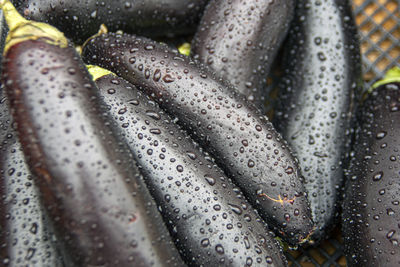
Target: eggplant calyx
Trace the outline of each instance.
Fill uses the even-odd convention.
[[[64,48],[68,46],[68,41],[62,32],[57,29],[49,24],[32,21],[27,20],[20,15],[13,5],[9,0],[0,0],[0,8],[3,10],[5,18],[9,28],[9,32],[6,39],[6,43],[4,49],[3,54],[6,54],[9,48],[16,44],[29,40],[40,40],[45,42],[59,47]]]
[[[106,75],[111,74],[115,76],[117,76],[112,72],[110,71],[95,65],[87,65],[88,72],[92,75],[93,82],[100,78]]]
[[[89,42],[93,39],[97,37],[103,35],[101,34],[106,34],[108,33],[108,29],[106,25],[105,24],[101,24],[97,33],[88,38],[83,44],[82,47],[86,47],[88,43]]]
[[[382,80],[378,81],[372,85],[372,89],[376,88],[384,84],[395,82],[400,82],[400,67],[396,66],[387,71],[387,72]]]

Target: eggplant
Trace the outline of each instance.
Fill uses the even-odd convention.
[[[198,65],[188,57],[180,54],[159,43],[132,35],[108,33],[92,37],[82,48],[82,56],[87,63],[97,65],[110,70],[130,82],[149,95],[164,109],[170,114],[177,117],[179,124],[190,133],[192,137],[214,157],[216,161],[243,192],[245,196],[271,228],[288,242],[293,245],[303,242],[313,229],[309,206],[305,196],[302,178],[295,159],[291,154],[287,145],[265,116],[230,85],[219,80],[210,72]]]
[[[65,247],[75,266],[180,266],[184,265],[169,235],[155,204],[142,179],[129,150],[111,119],[85,66],[74,48],[60,32],[46,24],[26,21],[21,17],[12,18],[18,14],[9,1],[1,1],[0,5],[4,11],[11,33],[5,49],[2,82],[10,103],[11,113],[16,124],[16,129],[30,170],[35,178],[34,183],[38,186],[43,203],[55,228],[57,238]]]
[[[8,29],[7,25],[5,21],[4,15],[2,10],[0,8],[0,51],[3,51],[7,34],[8,33]],[[2,54],[0,54],[0,74],[1,76],[2,67],[1,69]],[[0,90],[1,92],[1,87]]]
[[[339,202],[344,174],[343,168],[348,154],[351,135],[350,123],[356,102],[354,95],[362,86],[360,55],[357,33],[349,1],[342,0],[328,1],[298,1],[293,22],[285,45],[283,65],[283,76],[279,82],[279,91],[274,112],[273,124],[276,128],[289,143],[298,159],[305,179],[305,185],[307,196],[311,206],[311,212],[316,228],[311,238],[315,244],[326,238],[339,216]]]
[[[172,236],[183,258],[189,266],[249,266],[253,265],[272,266],[288,266],[281,247],[268,230],[266,225],[243,196],[241,192],[214,162],[210,156],[202,151],[200,147],[175,123],[173,118],[164,112],[157,104],[141,91],[123,79],[112,74],[108,74],[98,67],[90,66],[89,71],[94,74],[96,84],[100,91],[105,103],[109,106],[109,112],[116,122],[131,150],[144,176],[145,181],[160,210]]]
[[[61,267],[68,263],[61,253],[61,247],[54,238],[54,231],[50,225],[48,216],[39,199],[38,191],[33,182],[33,178],[29,170],[22,152],[21,146],[17,138],[15,131],[12,127],[12,119],[7,104],[6,98],[0,95],[0,187],[0,194],[1,198],[0,207],[0,262],[6,266],[36,266]]]
[[[48,23],[54,26],[64,33],[66,37],[79,44],[83,43],[86,39],[97,32],[101,24],[105,24],[109,30],[114,31],[121,30],[125,32],[134,33],[152,37],[167,36],[173,36],[194,33],[201,16],[203,10],[207,4],[207,0],[128,0],[106,0],[102,1],[94,0],[71,0],[67,1],[61,0],[17,0],[13,2],[18,4],[18,11],[29,19]]]
[[[212,0],[207,6],[193,40],[191,53],[193,57],[199,60],[209,67],[225,80],[229,81],[242,93],[260,109],[264,109],[265,101],[268,95],[267,84],[267,78],[276,55],[288,31],[294,12],[295,0],[277,1],[260,1],[256,0],[246,1],[239,0],[227,1]]]
[[[399,70],[396,80],[388,81],[374,89],[368,95],[357,112],[357,121],[351,162],[347,179],[343,203],[342,228],[344,243],[344,250],[348,266],[382,266],[389,267],[400,266],[400,249],[399,245],[400,235],[400,204],[400,154],[399,150],[400,144],[400,119],[399,115],[400,105],[400,72]]]

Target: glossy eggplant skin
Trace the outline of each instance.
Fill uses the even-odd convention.
[[[108,74],[97,79],[96,84],[110,109],[109,110],[130,147],[138,164],[145,178],[146,183],[156,202],[183,257],[189,266],[248,266],[252,265],[273,266],[287,266],[281,247],[269,232],[264,222],[256,213],[243,196],[241,192],[223,172],[178,125],[153,100],[123,79],[112,74]]]
[[[400,127],[400,119],[399,115],[400,105],[400,82],[392,82],[374,89],[369,95],[357,112],[357,122],[351,162],[348,176],[343,204],[342,224],[346,258],[349,266],[383,266],[388,267],[400,265],[399,231],[400,213],[400,171],[400,139],[399,135]]]
[[[230,86],[215,78],[213,74],[202,68],[189,58],[172,51],[166,46],[147,39],[125,34],[121,35],[109,33],[93,38],[84,46],[82,55],[87,62],[107,68],[132,83],[152,97],[163,108],[178,118],[178,123],[213,156],[218,164],[243,192],[245,196],[271,228],[291,244],[298,244],[311,232],[313,225],[308,204],[306,199],[299,169],[286,144],[265,116],[261,115],[258,109]]]
[[[349,152],[350,128],[350,122],[354,107],[354,96],[361,83],[360,53],[357,37],[357,32],[349,2],[344,0],[326,1],[297,1],[296,14],[285,45],[284,74],[279,85],[279,91],[273,124],[282,135],[289,143],[298,159],[306,182],[305,186],[311,206],[311,210],[316,229],[311,237],[317,243],[326,238],[327,233],[338,219],[339,211],[339,198],[343,184],[343,162]]]
[[[108,0],[101,1],[95,0],[71,0],[67,1],[59,0],[19,0],[18,7],[19,12],[29,19],[48,23],[54,26],[64,33],[71,40],[80,44],[98,31],[101,24],[105,24],[110,31],[114,31],[121,30],[125,32],[139,34],[151,37],[162,36],[171,36],[194,33],[203,11],[208,1],[204,0]]]
[[[0,51],[4,51],[3,50],[5,43],[6,37],[8,32],[8,28],[6,23],[5,20],[4,15],[2,10],[0,8]],[[1,65],[2,58],[3,56],[1,52],[0,57],[0,73],[1,75],[2,67],[2,63]],[[0,95],[2,90],[0,87]]]
[[[207,6],[195,36],[192,42],[191,54],[213,70],[223,79],[229,81],[242,93],[260,109],[264,109],[265,99],[268,94],[267,87],[267,78],[274,59],[288,31],[294,12],[295,0],[277,1],[259,1],[255,0],[247,1],[240,0],[226,1],[212,0]]]
[[[1,199],[0,206],[0,262],[5,266],[33,266],[60,267],[65,266],[66,262],[61,254],[59,244],[53,238],[54,234],[44,207],[41,205],[37,188],[33,185],[33,178],[28,168],[19,142],[15,131],[12,127],[12,119],[10,115],[6,99],[0,95],[0,195]]]
[[[57,232],[58,240],[64,244],[75,266],[179,266],[183,265],[157,209],[137,169],[127,146],[123,142],[107,114],[105,105],[100,100],[97,89],[79,56],[71,45],[64,48],[46,43],[46,39],[22,41],[10,47],[5,55],[2,82],[9,98],[12,115],[16,123],[18,135],[29,166],[36,179],[43,201]]]

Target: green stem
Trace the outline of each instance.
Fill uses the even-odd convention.
[[[68,47],[68,41],[65,37],[63,33],[58,30],[54,27],[49,25],[49,24],[32,21],[26,19],[21,16],[10,1],[11,0],[0,0],[0,8],[3,10],[6,21],[9,28],[9,32],[6,41],[5,47],[3,53],[6,54],[9,48],[18,43],[29,40],[35,40],[40,39],[47,43],[61,47]]]
[[[28,20],[21,16],[10,1],[8,0],[0,0],[0,8],[3,10],[6,21],[10,31],[11,31],[15,30],[18,26],[19,25],[24,23],[28,23]]]

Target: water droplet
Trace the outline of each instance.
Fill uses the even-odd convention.
[[[167,74],[161,79],[166,83],[170,83],[174,81],[176,79],[174,78],[169,74]]]
[[[326,59],[326,57],[324,53],[322,52],[318,52],[317,55],[318,59],[322,61],[325,61]]]
[[[191,152],[187,152],[187,154],[190,159],[195,160],[197,157],[195,153]]]
[[[381,179],[383,176],[383,172],[381,171],[379,172],[377,172],[377,173],[373,175],[373,181],[377,181],[381,180]]]
[[[392,216],[396,213],[395,212],[393,209],[389,208],[387,210],[387,215]]]
[[[206,239],[201,240],[201,246],[203,247],[207,247],[210,243],[208,238],[204,238]]]
[[[389,239],[393,237],[393,235],[397,232],[395,230],[391,230],[387,233],[386,237]]]
[[[253,168],[255,166],[255,162],[254,161],[250,159],[249,161],[248,159],[248,164],[247,164],[249,168]]]
[[[239,206],[232,204],[228,204],[231,208],[233,212],[239,215],[243,214],[242,213],[242,210]]]
[[[221,244],[217,244],[219,245],[216,245],[215,249],[217,253],[222,255],[223,253],[224,255],[224,249],[222,245]]]
[[[161,119],[161,117],[159,113],[149,110],[147,110],[146,113],[146,115],[152,118],[152,119],[159,120]]]
[[[176,168],[178,172],[183,172],[184,169],[182,165],[177,165],[177,167]]]
[[[149,130],[150,132],[150,133],[158,135],[161,134],[161,130],[157,128],[154,128]]]
[[[379,139],[383,139],[386,135],[387,133],[384,131],[382,131],[376,134],[376,139],[381,140]]]
[[[206,174],[204,177],[206,180],[210,185],[214,185],[216,181],[215,178],[212,177]]]

